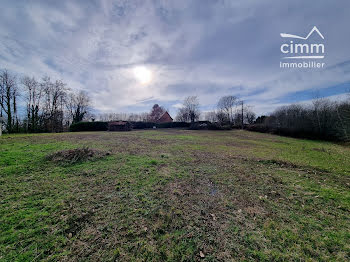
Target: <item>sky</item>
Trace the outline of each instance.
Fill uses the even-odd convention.
[[[39,78],[47,75],[54,79],[61,79],[73,90],[85,90],[91,97],[95,113],[112,112],[149,112],[154,102],[162,105],[174,116],[185,97],[194,95],[198,97],[203,112],[215,109],[219,97],[227,95],[235,95],[249,104],[258,115],[271,112],[277,107],[291,103],[304,103],[319,97],[328,97],[336,100],[345,98],[350,89],[350,0],[316,1],[294,0],[237,0],[233,1],[217,0],[171,0],[144,0],[110,1],[102,0],[60,1],[0,0],[1,13],[0,20],[0,70],[5,68],[20,76],[27,75]],[[292,39],[283,39],[279,34],[284,33],[306,36],[315,25],[324,37],[312,33],[308,43],[322,43],[325,47],[324,59],[315,62],[325,62],[324,68],[280,68],[280,61],[285,62],[280,46]],[[141,67],[152,74],[151,82],[143,83],[135,75],[135,68]]]

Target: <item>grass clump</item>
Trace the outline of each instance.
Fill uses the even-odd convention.
[[[109,152],[105,152],[100,150],[92,149],[88,147],[82,147],[84,148],[80,148],[65,150],[58,151],[50,154],[46,156],[46,159],[53,162],[58,163],[68,163],[72,164],[101,158],[111,154]]]

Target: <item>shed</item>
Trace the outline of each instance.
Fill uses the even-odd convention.
[[[130,131],[131,129],[131,124],[129,122],[125,121],[116,121],[108,123],[108,130],[111,131]]]

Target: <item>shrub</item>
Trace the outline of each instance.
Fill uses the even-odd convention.
[[[108,123],[106,122],[100,122],[96,121],[98,122],[81,122],[75,123],[70,126],[70,130],[71,132],[86,131],[107,131],[108,129]]]
[[[232,126],[229,124],[212,123],[211,123],[210,123],[208,127],[209,130],[232,130]]]
[[[188,129],[195,130],[205,130],[209,129],[210,122],[208,121],[196,121],[198,122],[194,122],[190,124],[190,128]]]
[[[212,123],[208,121],[199,121],[197,122],[191,123],[190,129],[193,130],[230,130],[232,129],[231,125],[222,125],[219,123]]]
[[[258,123],[260,124],[255,124],[247,125],[246,128],[248,131],[252,131],[264,133],[274,133],[274,130],[270,129],[270,128],[263,124]]]

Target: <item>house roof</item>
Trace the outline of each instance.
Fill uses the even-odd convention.
[[[163,119],[167,117],[169,117],[172,121],[173,119],[167,111],[165,111],[163,115],[158,119],[158,121]]]

